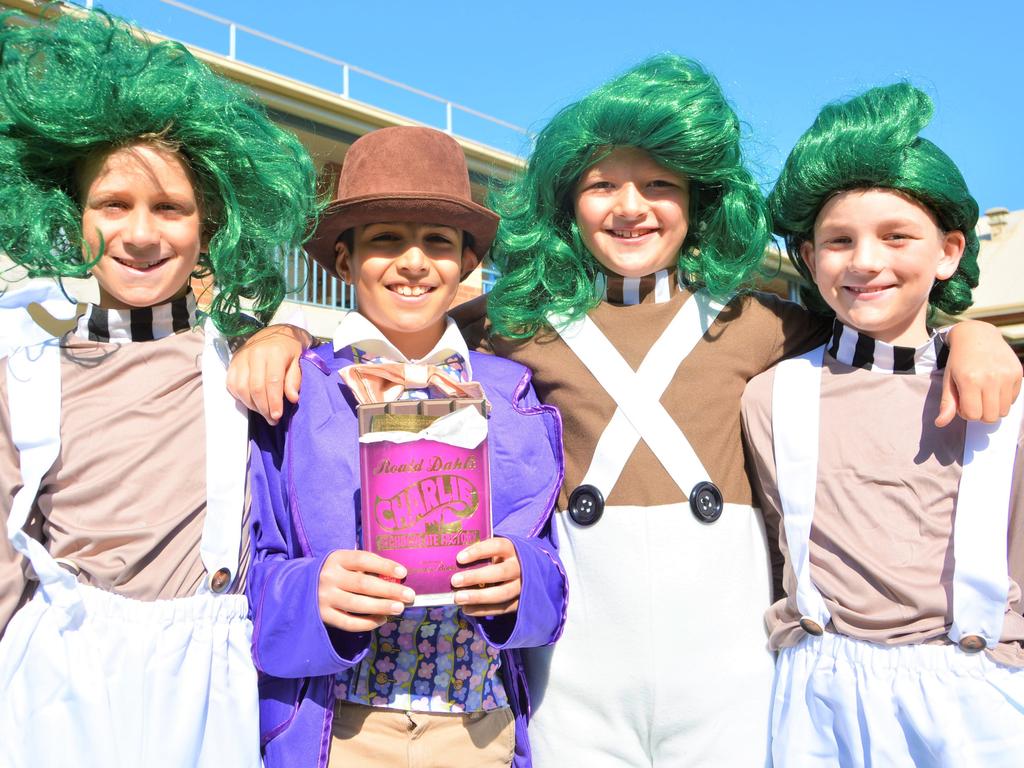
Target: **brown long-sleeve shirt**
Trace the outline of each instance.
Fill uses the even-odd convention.
[[[752,504],[751,487],[745,469],[739,410],[740,398],[747,381],[786,357],[803,352],[825,341],[830,325],[799,307],[769,294],[747,294],[732,300],[681,364],[660,401],[672,415],[728,503]],[[559,507],[565,510],[568,494],[581,482],[591,462],[598,439],[614,413],[617,405],[557,334],[547,331],[525,340],[487,338],[481,303],[454,314],[462,323],[469,343],[528,366],[534,373],[533,384],[542,402],[558,406],[563,418],[566,473]],[[589,315],[634,371],[691,293],[688,289],[674,288],[669,301],[656,303],[652,291],[634,306],[603,300]],[[608,504],[647,506],[683,502],[682,494],[648,446],[640,440],[608,499]]]

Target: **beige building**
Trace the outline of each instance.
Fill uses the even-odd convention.
[[[358,136],[380,127],[417,123],[410,119],[351,97],[350,76],[355,72],[441,106],[446,117],[435,127],[451,132],[462,146],[470,169],[474,198],[483,203],[488,186],[508,178],[523,166],[522,158],[459,135],[460,126],[484,123],[525,135],[522,129],[471,109],[360,69],[355,66],[294,45],[204,12],[186,7],[183,11],[223,26],[227,55],[189,46],[196,55],[222,74],[251,88],[265,104],[274,120],[295,133],[310,151],[318,166],[321,192],[332,192],[348,147]],[[964,316],[988,320],[1003,329],[1004,335],[1024,360],[1024,210],[1011,212],[1001,207],[987,212],[980,222],[982,280],[975,294],[975,304]],[[351,291],[301,254],[294,254],[288,264],[289,279],[296,289],[278,314],[286,318],[301,309],[310,328],[320,335],[329,336],[336,324],[338,308],[353,306]],[[328,91],[238,60],[234,54],[239,33],[259,37],[339,68],[340,93]],[[760,286],[795,300],[799,278],[786,257],[771,249],[766,254],[764,275]],[[486,263],[465,281],[460,291],[460,301],[486,290],[496,276]],[[45,4],[27,0],[0,0],[0,4],[37,16]],[[95,291],[87,283],[74,286],[80,299],[89,300]],[[83,12],[79,5],[64,4],[59,7],[70,12]],[[180,9],[181,3],[166,3]],[[156,40],[161,36],[147,32]]]
[[[1020,358],[1024,361],[1024,210],[1009,211],[1005,208],[992,208],[986,212],[979,223],[978,232],[981,242],[979,265],[981,272],[979,286],[974,292],[974,304],[963,316],[989,321],[999,327]]]

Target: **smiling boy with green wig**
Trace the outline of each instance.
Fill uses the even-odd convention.
[[[828,344],[752,379],[743,397],[744,431],[760,484],[765,516],[781,527],[778,543],[785,556],[785,593],[766,614],[771,648],[779,651],[772,724],[775,766],[1015,766],[1024,747],[1024,536],[1024,492],[1020,402],[997,424],[956,421],[939,429],[928,416],[938,403],[949,347],[929,323],[932,309],[956,315],[969,307],[978,278],[978,207],[954,161],[920,133],[932,118],[932,101],[921,91],[903,82],[825,107],[793,150],[769,199],[777,233],[785,238],[794,265],[812,281],[807,298],[835,315]]]
[[[239,308],[244,297],[260,319],[269,319],[285,292],[281,250],[300,246],[315,206],[313,162],[295,137],[274,125],[249,93],[221,78],[178,43],[149,43],[136,28],[105,14],[70,12],[39,20],[4,13],[0,22],[0,251],[32,276],[52,280],[93,274],[100,293],[70,331],[57,339],[36,326],[19,302],[52,298],[41,286],[5,295],[3,327],[14,317],[22,330],[0,376],[0,568],[0,741],[4,765],[173,768],[260,767],[256,671],[250,657],[252,629],[243,589],[250,561],[245,481],[247,420],[223,388],[230,336],[255,325]],[[198,313],[192,278],[210,276],[215,292],[207,318]]]

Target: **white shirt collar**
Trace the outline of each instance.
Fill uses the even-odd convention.
[[[440,364],[454,354],[460,355],[465,365],[467,378],[472,380],[472,373],[468,347],[454,320],[446,317],[446,328],[441,337],[430,352],[421,359],[411,360],[395,347],[374,324],[354,309],[345,315],[335,330],[333,337],[333,347],[335,351],[354,345],[372,356],[385,358],[390,361],[413,364]]]

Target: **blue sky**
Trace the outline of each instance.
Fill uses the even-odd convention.
[[[961,1],[875,0],[803,0],[627,3],[602,0],[522,0],[518,2],[296,0],[281,1],[191,0],[197,7],[536,131],[561,106],[651,54],[669,51],[696,58],[716,74],[747,127],[746,148],[753,170],[762,183],[770,184],[793,143],[826,101],[849,96],[871,86],[906,78],[929,93],[936,102],[936,116],[925,133],[957,161],[983,210],[996,205],[1024,209],[1024,57],[1020,35],[1024,25],[1024,4],[1017,0]],[[101,5],[159,32],[226,53],[227,29],[155,0],[109,0]],[[239,33],[238,58],[326,87],[342,88],[338,70]],[[442,126],[445,109],[421,100],[407,101],[353,74],[351,95]],[[474,124],[477,135],[505,149],[522,151],[525,141],[503,131],[494,133]],[[472,123],[456,113],[456,131]]]

